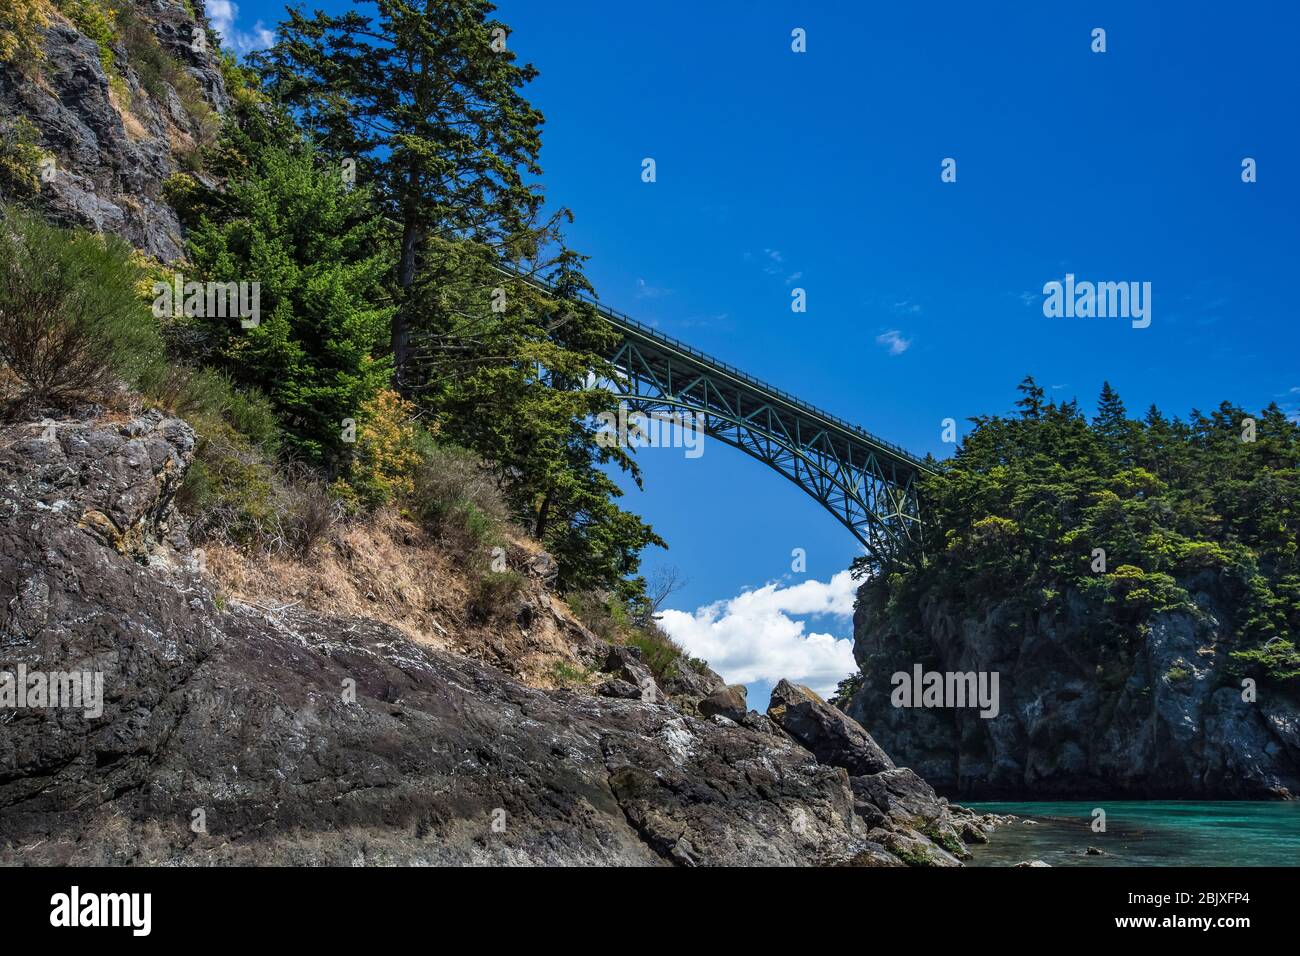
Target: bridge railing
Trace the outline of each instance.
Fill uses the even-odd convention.
[[[608,319],[631,327],[653,339],[689,354],[742,380],[747,384],[778,396],[798,410],[818,416],[870,443],[886,449],[922,470],[930,470],[928,466],[901,446],[879,437],[854,424],[797,397],[740,369],[601,302],[588,293],[578,291],[575,297],[594,308]],[[546,282],[531,276],[525,276],[508,266],[500,265],[499,270],[514,277],[531,283],[546,292],[555,294],[554,289]]]

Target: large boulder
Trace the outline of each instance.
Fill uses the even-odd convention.
[[[815,755],[820,763],[843,768],[851,775],[875,774],[896,767],[893,762],[861,725],[836,708],[828,704],[808,688],[782,679],[773,690],[767,713],[774,722]]]
[[[738,723],[743,721],[748,712],[747,695],[747,687],[737,684],[724,686],[710,694],[699,702],[698,707],[700,713],[705,716],[722,716]]]

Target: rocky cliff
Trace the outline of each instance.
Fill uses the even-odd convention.
[[[32,56],[18,57],[0,69],[0,127],[25,121],[46,164],[33,199],[51,217],[63,223],[118,234],[150,256],[171,262],[182,254],[181,224],[163,197],[168,178],[181,169],[204,177],[197,165],[199,148],[213,141],[228,103],[227,91],[202,4],[178,0],[135,0],[122,5],[113,25],[74,22],[81,7],[50,4]]]
[[[1123,653],[1097,646],[1090,607],[1076,595],[1067,599],[1065,615],[1023,611],[1023,602],[994,603],[977,611],[939,600],[927,601],[914,616],[890,613],[881,605],[880,589],[864,584],[855,616],[855,653],[864,681],[845,709],[874,732],[890,755],[914,768],[942,792],[967,798],[1272,798],[1300,794],[1300,699],[1276,685],[1259,685],[1250,701],[1224,645],[1221,581],[1210,571],[1178,583],[1190,593],[1198,612],[1158,612]],[[917,663],[926,671],[998,673],[999,714],[986,720],[974,709],[897,707],[891,702],[892,674],[912,671]]]
[[[300,863],[761,864],[954,865],[996,822],[946,804],[918,775],[896,766],[862,728],[806,690],[782,682],[766,715],[753,712],[711,672],[672,688],[657,688],[633,649],[606,644],[566,618],[576,654],[607,677],[590,688],[544,691],[491,664],[431,646],[372,619],[331,616],[297,606],[272,610],[221,597],[191,548],[171,499],[195,452],[190,426],[156,411],[128,416],[91,409],[80,415],[14,423],[0,430],[0,676],[12,688],[16,674],[93,673],[102,679],[102,708],[0,703],[0,861],[8,863]],[[563,613],[539,578],[528,601],[536,613]],[[518,631],[531,622],[506,619],[503,630]]]

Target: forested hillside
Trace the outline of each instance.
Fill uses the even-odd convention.
[[[1090,421],[1075,402],[1049,402],[1033,379],[1024,380],[1015,415],[977,418],[954,458],[923,486],[925,508],[932,521],[926,541],[901,566],[862,585],[854,649],[864,674],[844,684],[841,698],[855,715],[881,733],[887,748],[947,785],[1020,793],[1034,790],[1235,793],[1295,789],[1300,760],[1294,705],[1300,683],[1300,488],[1300,427],[1275,405],[1253,412],[1225,402],[1211,413],[1173,419],[1153,406],[1140,417],[1130,416],[1117,392],[1107,384]],[[997,670],[1002,676],[1003,716],[993,720],[891,709],[888,676],[915,661],[944,670]]]

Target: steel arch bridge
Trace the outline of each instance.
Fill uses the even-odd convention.
[[[918,480],[936,469],[899,447],[695,349],[589,297],[582,296],[619,334],[615,347],[606,355],[619,374],[613,390],[631,411],[652,414],[694,413],[707,435],[732,446],[771,467],[808,493],[856,536],[876,562],[888,562],[906,543],[920,540],[922,523],[918,493]]]

